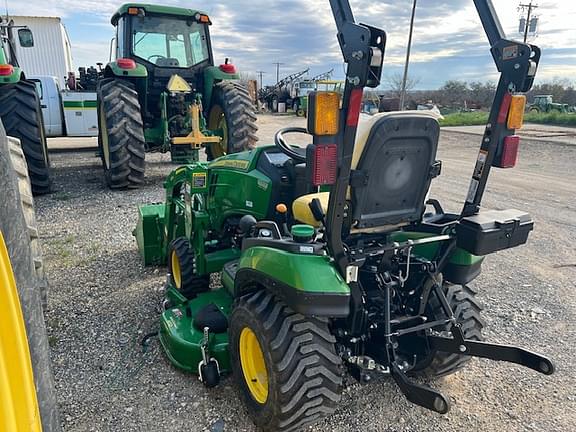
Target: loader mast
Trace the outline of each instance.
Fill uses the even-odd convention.
[[[510,127],[508,120],[511,98],[516,95],[529,91],[532,86],[540,58],[540,50],[537,46],[507,39],[496,14],[491,0],[473,0],[491,47],[491,52],[500,76],[495,96],[482,140],[481,146],[461,216],[465,217],[475,214],[480,210],[482,197],[486,187],[491,167],[507,168],[513,166],[505,161],[505,155],[510,152],[517,152],[518,139],[515,135],[515,130]],[[506,148],[515,140],[514,148]],[[512,156],[515,162],[516,153]]]
[[[376,87],[380,84],[386,40],[386,34],[383,30],[365,25],[356,23],[348,0],[329,0],[338,31],[337,36],[347,68],[342,107],[340,114],[340,127],[336,140],[339,149],[338,166],[338,175],[336,183],[332,186],[326,218],[327,244],[334,258],[340,273],[344,276],[349,262],[348,258],[345,252],[341,234],[345,210],[347,189],[349,185],[351,170],[351,164],[364,87]]]

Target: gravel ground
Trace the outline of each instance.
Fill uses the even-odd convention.
[[[217,389],[206,390],[195,376],[183,373],[171,366],[161,351],[156,337],[145,351],[139,343],[144,335],[156,329],[165,268],[143,268],[131,233],[136,223],[138,204],[163,201],[162,179],[174,168],[167,155],[147,154],[147,180],[142,190],[111,193],[104,185],[99,161],[92,152],[53,154],[52,159],[56,193],[37,199],[37,209],[51,288],[47,320],[64,431],[250,431],[255,430],[227,377]],[[537,224],[528,245],[491,256],[486,260],[481,277],[473,283],[485,308],[487,340],[521,345],[553,357],[558,373],[548,378],[525,368],[476,359],[463,372],[432,383],[452,398],[453,406],[449,414],[442,416],[408,403],[390,379],[385,377],[365,386],[349,382],[337,413],[311,430],[361,431],[574,431],[576,422],[576,335],[575,328],[576,226],[576,146],[523,141],[520,163],[515,170],[494,171],[483,203],[490,208],[518,208],[531,212]],[[434,182],[433,193],[449,210],[458,211],[465,195],[480,139],[453,133],[442,134],[439,157],[444,161],[443,175]],[[261,142],[270,143],[274,132],[278,127],[304,123],[293,117],[260,116]]]

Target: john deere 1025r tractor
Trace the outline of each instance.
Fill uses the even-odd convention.
[[[511,168],[516,162],[518,139],[514,131],[522,126],[526,92],[531,88],[541,53],[538,47],[506,39],[489,0],[474,0],[489,40],[500,80],[462,212],[446,214],[437,200],[427,198],[432,180],[440,175],[441,163],[436,158],[440,127],[434,115],[417,112],[382,113],[359,123],[363,89],[380,85],[386,38],[384,30],[355,23],[348,0],[330,0],[348,76],[342,98],[335,92],[311,92],[307,127],[279,130],[274,145],[177,168],[166,180],[166,203],[141,207],[135,235],[145,263],[168,264],[166,297],[160,323],[160,341],[169,359],[175,366],[198,374],[206,387],[217,385],[221,374],[233,372],[236,384],[256,425],[267,431],[296,430],[333,412],[340,401],[344,370],[364,383],[377,374],[390,375],[411,402],[439,413],[447,413],[450,400],[436,389],[413,381],[412,376],[440,377],[461,370],[472,356],[516,363],[547,375],[554,372],[553,363],[545,357],[518,347],[483,342],[481,309],[469,284],[479,275],[486,255],[525,243],[534,225],[530,216],[520,210],[484,210],[480,204],[492,167]],[[305,149],[286,144],[287,133],[310,133],[312,143]],[[209,287],[211,273],[220,273],[221,288]]]
[[[111,188],[135,188],[143,183],[145,168],[145,151],[171,152],[173,162],[190,163],[198,160],[198,148],[205,147],[209,159],[255,147],[257,126],[255,111],[247,89],[241,84],[235,66],[227,62],[215,67],[209,31],[211,21],[207,14],[194,10],[142,4],[124,4],[113,16],[111,22],[116,27],[115,60],[107,65],[98,87],[99,144],[107,182]]]

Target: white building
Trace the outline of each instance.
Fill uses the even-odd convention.
[[[30,48],[24,48],[19,45],[18,38],[15,37],[17,55],[20,65],[27,76],[36,75],[57,77],[61,88],[65,88],[65,82],[68,72],[73,72],[74,68],[71,51],[71,44],[66,30],[60,18],[56,17],[10,16],[16,26],[27,26],[32,31],[34,39],[34,46]]]

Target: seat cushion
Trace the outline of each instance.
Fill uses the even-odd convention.
[[[318,193],[308,194],[298,198],[293,202],[292,207],[293,216],[297,221],[316,227],[320,227],[320,222],[315,219],[309,204],[315,199],[319,200],[324,213],[327,211],[329,198],[329,192],[322,192]]]

